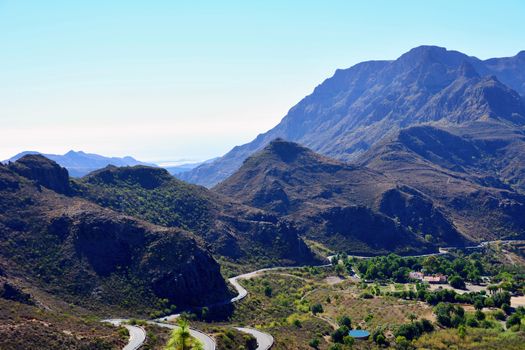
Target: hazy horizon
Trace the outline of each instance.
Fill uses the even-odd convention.
[[[339,68],[347,68],[361,61],[377,59],[394,59],[411,48],[421,45],[439,45],[481,58],[512,56],[524,48],[525,22],[521,20],[525,4],[519,1],[480,5],[448,1],[430,4],[413,1],[394,3],[386,1],[364,2],[335,1],[318,3],[306,1],[250,3],[232,1],[227,3],[202,2],[181,4],[165,1],[141,3],[92,1],[83,5],[64,1],[0,1],[0,43],[4,51],[0,59],[0,113],[3,123],[0,132],[0,159],[6,159],[22,151],[62,154],[72,149],[107,156],[131,156],[142,161],[154,162],[186,159],[190,162],[206,160],[224,154],[234,146],[247,142],[276,125],[291,107]]]

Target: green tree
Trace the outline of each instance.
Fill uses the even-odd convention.
[[[351,328],[351,320],[348,316],[344,315],[338,319],[338,324],[341,326],[345,326],[349,328]]]
[[[509,304],[505,303],[504,302],[501,306],[501,309],[509,316],[512,311],[512,310]]]
[[[319,349],[318,348],[320,344],[320,340],[318,338],[314,338],[310,340],[309,345],[311,347],[315,349]]]
[[[477,310],[481,311],[483,309],[484,305],[484,303],[482,299],[478,298],[474,301],[474,308]]]
[[[185,320],[181,319],[178,323],[179,323],[179,327],[173,330],[170,338],[164,350],[203,350],[203,346],[201,342],[191,336],[189,329],[189,323]]]
[[[460,325],[458,328],[458,334],[461,339],[464,339],[466,334],[466,329],[464,325]]]
[[[512,328],[510,327],[517,326],[519,330],[519,328],[521,324],[521,319],[519,315],[517,314],[513,314],[507,319],[506,324],[507,329]]]
[[[354,345],[355,339],[352,337],[348,335],[347,335],[343,337],[343,342],[346,346],[346,347],[350,348]]]
[[[385,346],[389,344],[386,338],[383,334],[379,334],[374,340],[377,344],[381,346]]]
[[[319,303],[317,303],[311,306],[311,310],[314,315],[324,312],[322,305]]]
[[[396,348],[402,350],[407,350],[411,348],[411,345],[409,340],[408,340],[403,336],[397,336],[395,342],[396,340]]]
[[[480,310],[476,310],[475,314],[475,318],[480,321],[484,320],[485,318],[485,314]]]
[[[464,280],[459,276],[457,275],[455,275],[449,278],[449,284],[453,287],[459,289],[465,289],[466,287]]]
[[[209,313],[209,308],[207,307],[203,307],[201,310],[201,317],[202,319],[206,319],[208,317]]]
[[[341,326],[331,334],[331,338],[333,342],[338,343],[343,343],[344,339],[344,337],[348,335],[349,329],[345,326]]]

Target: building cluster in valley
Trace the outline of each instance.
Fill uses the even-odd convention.
[[[428,275],[426,275],[422,272],[413,271],[409,273],[409,278],[412,279],[430,283],[441,284],[447,283],[447,276],[442,274]]]

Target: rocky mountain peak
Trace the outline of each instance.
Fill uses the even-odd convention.
[[[424,65],[435,63],[443,64],[443,65],[455,67],[459,66],[468,59],[468,56],[457,51],[449,50],[443,47],[433,46],[428,46],[424,45],[412,49],[400,57],[397,61],[401,64],[408,64],[413,66]]]
[[[35,154],[29,154],[24,156],[15,162],[9,164],[9,168],[20,175],[34,181],[39,185],[41,185],[61,194],[66,194],[70,193],[69,176],[68,171],[60,166],[55,162],[41,155]]]
[[[281,160],[286,163],[292,162],[302,155],[310,153],[310,150],[298,144],[293,142],[289,142],[281,138],[276,138],[274,141],[270,142],[263,152],[271,154],[277,157]]]

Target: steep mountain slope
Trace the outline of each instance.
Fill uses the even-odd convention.
[[[403,182],[428,196],[463,234],[475,240],[511,237],[523,237],[525,233],[525,197],[522,193],[523,189],[523,177],[525,164],[514,156],[522,157],[521,153],[525,148],[525,131],[499,122],[475,122],[453,127],[418,126],[405,129],[376,145],[359,160],[359,164],[387,174],[392,178]]]
[[[314,262],[315,258],[302,240],[298,237],[296,228],[293,224],[263,211],[240,204],[200,186],[190,185],[174,178],[164,169],[139,166],[134,167],[108,167],[95,172],[75,182],[75,193],[101,205],[158,224],[169,227],[180,227],[189,230],[202,238],[202,242],[218,257],[237,264],[242,263],[244,268],[266,266],[273,264],[304,264]]]
[[[294,106],[276,127],[258,137],[250,143],[234,148],[224,156],[209,164],[202,165],[189,172],[178,175],[181,179],[191,182],[211,186],[223,180],[240,167],[244,159],[264,147],[274,139],[279,137],[300,143],[322,154],[344,161],[353,160],[383,138],[402,128],[422,123],[459,124],[464,122],[494,118],[503,119],[511,123],[523,125],[524,119],[522,98],[514,89],[523,95],[524,73],[523,52],[514,57],[483,61],[458,52],[430,46],[422,46],[412,50],[393,61],[376,61],[364,62],[344,70],[337,70],[333,76],[322,83],[308,96]]]
[[[67,172],[52,161],[37,155],[28,155],[13,164],[0,167],[0,229],[2,236],[0,243],[0,269],[6,276],[18,276],[36,288],[75,304],[83,305],[89,308],[102,307],[113,309],[122,307],[131,313],[139,313],[152,308],[164,307],[165,303],[179,305],[201,304],[204,300],[220,300],[227,294],[227,288],[219,270],[219,266],[207,251],[202,248],[192,234],[181,229],[160,227],[104,208],[79,198],[68,197],[52,190],[69,188]]]
[[[127,344],[127,337],[120,332],[115,327],[84,317],[54,310],[45,309],[15,301],[7,300],[0,297],[0,349],[7,349],[72,350],[82,350],[87,349],[98,350],[121,349]]]
[[[96,154],[88,153],[81,151],[76,152],[72,150],[63,155],[49,154],[41,154],[45,157],[54,161],[68,170],[70,176],[77,177],[81,177],[95,170],[103,168],[109,165],[120,166],[127,166],[142,165],[155,166],[152,164],[141,162],[129,156],[123,157],[107,157]],[[40,154],[42,153],[31,151],[26,151],[18,154],[3,162],[14,162],[26,155],[36,154]]]
[[[460,244],[465,241],[453,226],[426,196],[414,189],[397,182],[378,172],[359,166],[345,164],[335,160],[327,158],[297,144],[277,139],[262,150],[246,160],[240,169],[230,177],[215,187],[214,191],[236,198],[244,203],[284,215],[300,223],[302,232],[309,238],[323,243],[335,250],[345,250],[349,252],[374,254],[392,251],[401,253],[431,250],[433,245]]]

